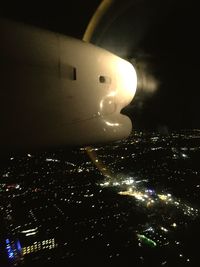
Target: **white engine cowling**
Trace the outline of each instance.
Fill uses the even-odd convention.
[[[135,69],[130,63],[103,49],[76,39],[64,36],[6,20],[0,20],[0,34],[1,38],[0,47],[0,121],[1,125],[0,138],[0,147],[4,150],[10,150],[18,148],[49,147],[55,146],[92,144],[117,140],[128,136],[133,128],[130,119],[120,113],[121,109],[131,102],[135,94],[137,82]]]

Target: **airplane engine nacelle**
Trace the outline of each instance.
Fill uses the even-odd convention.
[[[134,96],[137,82],[135,69],[130,63],[103,49],[76,39],[64,36],[6,20],[0,20],[0,34],[1,38],[0,47],[0,120],[1,125],[0,138],[0,147],[4,150],[10,150],[18,148],[29,148],[47,146],[80,145],[112,141],[127,137],[133,128],[130,119],[120,113],[121,109],[130,103]]]

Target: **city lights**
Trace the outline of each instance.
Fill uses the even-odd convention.
[[[57,262],[61,265],[61,261],[70,261],[74,264],[83,252],[83,248],[88,250],[88,256],[90,251],[98,251],[96,258],[105,265],[108,260],[122,263],[126,260],[148,264],[153,254],[155,265],[162,266],[173,265],[174,256],[179,265],[193,263],[194,255],[198,255],[194,242],[188,239],[191,229],[198,234],[199,222],[199,176],[200,172],[198,160],[194,168],[190,168],[190,160],[195,157],[199,159],[200,144],[195,148],[192,142],[192,150],[186,146],[185,141],[181,145],[180,138],[180,134],[174,134],[169,137],[156,134],[146,134],[139,132],[128,139],[110,145],[77,149],[72,150],[70,155],[61,149],[56,152],[43,152],[37,155],[32,154],[23,156],[14,155],[7,166],[1,170],[0,193],[0,209],[2,216],[2,229],[6,234],[7,238],[0,242],[10,265],[18,265],[31,259],[42,266],[46,266],[48,262]],[[92,155],[90,159],[86,153],[88,149]],[[189,245],[193,251],[185,249]],[[189,157],[184,157],[180,154],[185,153]],[[187,136],[181,135],[184,140]],[[176,153],[176,159],[172,155]]]

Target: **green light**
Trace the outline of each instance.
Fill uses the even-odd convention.
[[[151,247],[156,247],[157,246],[156,242],[155,242],[152,240],[146,237],[145,235],[137,234],[137,236],[140,242],[145,244]]]

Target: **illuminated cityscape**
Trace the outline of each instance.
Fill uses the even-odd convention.
[[[200,263],[197,243],[200,236],[200,167],[199,163],[200,149],[200,130],[193,130],[166,134],[135,132],[130,138],[107,145],[91,147],[60,150],[12,155],[2,158],[0,164],[0,219],[1,223],[0,238],[0,266],[34,266],[38,263],[42,266],[72,266],[102,264],[106,266],[114,266],[118,264],[131,263],[135,266],[198,266]]]

